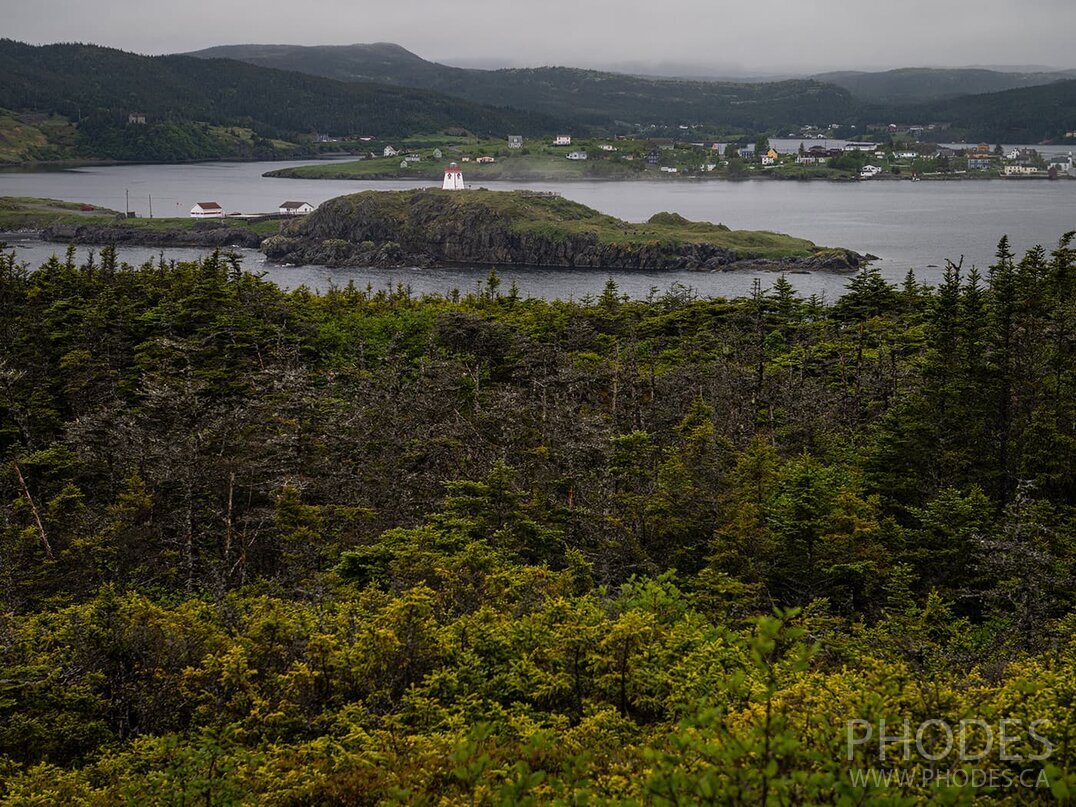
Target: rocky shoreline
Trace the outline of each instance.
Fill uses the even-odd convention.
[[[599,244],[593,237],[578,236],[562,242],[540,237],[506,237],[488,245],[487,251],[475,252],[459,241],[445,241],[431,247],[419,248],[394,241],[378,242],[366,240],[354,243],[341,239],[307,240],[285,236],[274,236],[262,243],[262,250],[273,262],[294,265],[322,265],[331,267],[430,268],[461,265],[656,271],[733,271],[816,272],[854,273],[863,267],[870,258],[848,250],[828,250],[824,253],[807,257],[793,256],[766,258],[707,245],[616,246]]]
[[[164,247],[199,247],[214,248],[235,247],[258,248],[265,237],[251,229],[226,225],[222,222],[204,221],[187,228],[172,228],[162,229],[116,223],[102,224],[93,223],[81,224],[58,223],[49,225],[36,232],[43,241],[92,245]]]
[[[869,258],[847,249],[818,249],[809,243],[774,234],[735,233],[720,225],[690,222],[674,214],[660,214],[645,225],[630,225],[571,202],[495,192],[454,194],[432,190],[394,193],[364,193],[330,200],[308,217],[285,225],[280,235],[267,238],[260,247],[269,259],[284,264],[313,264],[330,266],[425,267],[472,265],[655,271],[711,271],[756,270],[852,273],[860,269]],[[733,248],[713,242],[723,235],[750,243],[752,234],[786,240],[803,254],[773,255],[774,249]],[[549,223],[534,220],[556,207]],[[591,231],[577,225],[593,220]]]

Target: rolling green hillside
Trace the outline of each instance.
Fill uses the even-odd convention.
[[[317,132],[395,136],[455,127],[488,134],[540,132],[556,128],[558,121],[541,115],[493,108],[422,90],[355,82],[345,83],[236,62],[175,56],[147,57],[92,45],[70,44],[37,47],[0,39],[0,108],[21,112],[50,113],[79,121],[80,155],[122,159],[174,160],[229,156],[270,156],[279,148],[272,140],[296,142]],[[210,127],[242,127],[251,131],[248,154],[242,154],[242,145]],[[147,126],[127,126],[127,115],[134,110],[147,114]]]

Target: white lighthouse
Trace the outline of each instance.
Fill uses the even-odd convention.
[[[457,163],[453,162],[446,168],[442,188],[445,190],[463,190],[464,186],[463,175]]]

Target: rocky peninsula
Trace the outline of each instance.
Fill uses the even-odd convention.
[[[256,249],[260,246],[265,236],[252,227],[221,220],[198,221],[187,227],[184,219],[171,226],[167,225],[167,220],[140,220],[138,224],[119,220],[114,222],[88,223],[56,222],[39,229],[39,237],[43,240],[54,242],[96,245],[167,247],[198,247],[215,248],[240,247]],[[156,226],[144,226],[143,221],[162,222]]]
[[[331,199],[307,217],[284,224],[280,234],[266,239],[260,247],[267,257],[279,263],[385,267],[467,265],[523,266],[617,270],[670,270],[728,271],[744,268],[789,271],[854,272],[864,264],[865,257],[846,249],[823,249],[809,241],[776,233],[732,230],[721,224],[690,221],[674,213],[659,213],[643,224],[626,222],[553,194],[475,190],[456,192],[426,189],[394,192],[370,191]]]
[[[25,197],[0,197],[0,233],[32,234],[45,241],[99,246],[190,247],[222,248],[229,247],[258,248],[264,239],[280,231],[279,217],[230,218],[199,220],[188,218],[128,218],[116,211],[100,206],[53,199]]]

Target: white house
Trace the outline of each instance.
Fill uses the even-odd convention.
[[[616,148],[610,144],[600,144],[599,149],[603,151],[610,152],[616,151]]]
[[[678,173],[678,168],[674,167],[665,166],[661,166],[660,169],[661,172],[673,174]]]
[[[587,160],[588,158],[587,152],[583,151],[572,151],[567,155],[567,159],[575,161]]]
[[[864,151],[868,151],[872,152],[878,148],[876,143],[859,142],[851,141],[845,144],[843,148],[844,152]]]
[[[1014,176],[1044,174],[1044,172],[1031,165],[1019,164],[1006,164],[1003,169],[1004,176]]]
[[[776,158],[768,154],[761,156],[761,164],[765,166],[771,166],[776,164]]]
[[[463,175],[458,165],[454,162],[447,166],[445,171],[442,190],[463,190],[464,186]]]
[[[523,136],[519,135],[509,135],[507,139],[508,143],[508,148],[513,149],[521,149],[523,146]]]
[[[481,164],[489,164],[495,162],[495,157],[487,155],[483,155],[476,158],[475,162]]]
[[[863,167],[860,172],[860,177],[865,179],[874,177],[882,173],[882,169],[880,167],[868,164]]]
[[[555,146],[570,146],[572,142],[572,139],[570,135],[565,135],[556,135],[553,144]]]
[[[302,201],[284,201],[279,207],[278,212],[282,215],[303,215],[308,214],[314,211],[314,207],[310,203]]]
[[[405,156],[404,159],[407,162],[421,162],[421,156],[416,153],[412,153]]]
[[[439,160],[443,158],[443,154],[441,148],[436,148],[433,152],[433,159]]]
[[[190,217],[197,218],[222,218],[226,215],[224,210],[217,202],[199,202],[190,210]]]
[[[383,154],[384,157],[396,157],[399,153],[393,146],[389,145],[384,147]]]

